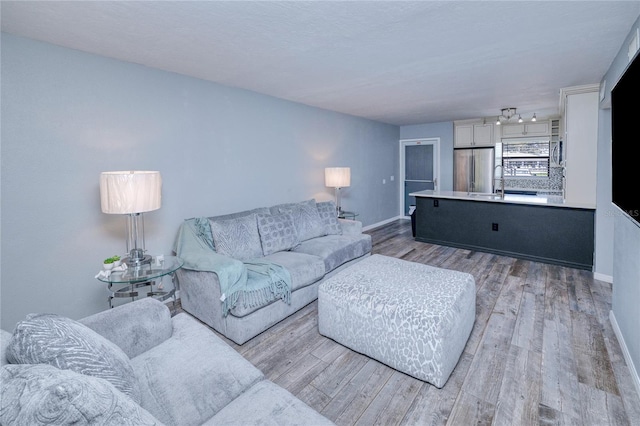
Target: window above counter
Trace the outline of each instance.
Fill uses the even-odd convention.
[[[501,143],[496,144],[496,155],[502,157],[502,162],[497,164],[502,164],[505,178],[511,178],[520,177],[525,178],[540,177],[549,178],[550,154],[550,137],[541,137],[539,138],[526,138],[502,139]]]

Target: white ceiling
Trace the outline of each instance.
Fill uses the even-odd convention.
[[[147,2],[95,1],[1,1],[1,25],[4,32],[250,90],[301,103],[398,125],[425,123],[497,115],[502,107],[516,107],[523,115],[537,112],[539,116],[557,113],[560,88],[600,82],[640,13],[640,1],[570,1],[558,2],[536,1],[414,1],[339,1],[257,1],[153,1]]]

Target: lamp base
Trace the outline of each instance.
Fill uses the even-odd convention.
[[[126,257],[121,261],[126,264],[128,268],[134,268],[139,267],[146,264],[151,264],[153,258],[149,255],[145,255],[141,258]]]

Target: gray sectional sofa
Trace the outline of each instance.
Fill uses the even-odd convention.
[[[183,222],[177,235],[174,253],[185,261],[184,266],[177,273],[182,308],[189,313],[236,343],[242,344],[313,301],[317,298],[319,284],[325,279],[371,254],[371,236],[362,233],[362,224],[357,221],[337,219],[334,202],[320,202],[311,199],[300,202],[274,205],[222,216],[192,218]]]
[[[328,420],[284,389],[264,378],[263,374],[205,326],[184,312],[172,317],[167,306],[152,298],[145,298],[75,321],[56,315],[33,315],[18,324],[12,334],[2,329],[0,351],[1,375],[0,425],[87,425],[92,424],[115,425],[333,425]]]

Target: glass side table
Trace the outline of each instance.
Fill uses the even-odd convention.
[[[178,257],[172,256],[164,256],[160,262],[156,262],[155,257],[151,263],[129,268],[124,271],[112,271],[109,277],[98,277],[98,280],[107,283],[107,288],[111,293],[108,299],[109,307],[113,309],[113,298],[130,298],[133,302],[139,296],[153,297],[161,301],[173,298],[174,308],[176,300],[175,289],[174,273],[183,266],[184,261]],[[171,275],[173,283],[173,288],[168,291],[163,290],[162,280],[166,275]],[[137,289],[148,287],[146,293]],[[160,283],[156,285],[156,280],[160,280]]]

